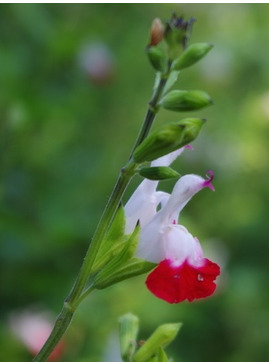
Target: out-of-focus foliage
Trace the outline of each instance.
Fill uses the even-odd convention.
[[[119,359],[117,336],[117,318],[130,310],[139,316],[143,330],[138,337],[145,338],[159,325],[165,322],[183,322],[182,330],[169,351],[176,360],[193,361],[267,361],[269,357],[269,293],[268,286],[269,266],[268,219],[269,213],[268,154],[269,122],[269,25],[268,21],[269,5],[265,4],[62,4],[58,5],[40,4],[1,4],[0,9],[0,147],[1,155],[0,206],[0,294],[1,298],[0,359],[5,361],[30,360],[31,356],[13,335],[9,328],[10,314],[31,307],[52,311],[56,316],[75,278],[93,232],[120,168],[125,162],[141,123],[150,97],[154,74],[144,52],[152,19],[156,17],[169,18],[172,10],[196,17],[191,42],[213,42],[215,48],[198,64],[182,72],[178,85],[182,89],[205,89],[214,99],[214,107],[190,114],[209,119],[199,138],[193,143],[194,151],[186,151],[173,166],[181,172],[203,174],[209,168],[215,171],[215,194],[208,190],[197,195],[182,212],[181,221],[202,243],[209,256],[224,266],[217,293],[212,298],[189,304],[170,305],[157,299],[146,290],[143,276],[119,284],[106,290],[95,292],[82,303],[66,336],[64,360],[90,361]],[[161,110],[156,124],[173,121],[191,115],[187,113],[179,114]],[[160,186],[170,192],[173,182],[162,182]],[[138,177],[127,192],[126,199],[138,182]]]

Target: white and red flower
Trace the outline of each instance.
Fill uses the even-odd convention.
[[[166,194],[162,196],[162,201],[155,196],[160,196],[156,190],[156,183],[146,199],[148,190],[144,186],[153,182],[144,180],[129,201],[129,211],[133,208],[133,220],[135,215],[136,222],[132,221],[131,225],[134,226],[138,219],[141,223],[141,233],[138,247],[135,256],[151,262],[158,263],[158,265],[147,277],[146,284],[149,290],[156,296],[170,303],[177,303],[187,299],[189,301],[209,296],[213,294],[216,288],[215,278],[220,274],[220,269],[217,264],[204,257],[201,246],[197,238],[193,237],[184,226],[177,224],[178,218],[181,211],[188,202],[197,192],[206,187],[215,190],[212,184],[213,176],[213,171],[208,171],[209,176],[207,180],[192,174],[181,177],[176,184],[171,194]],[[160,211],[156,212],[156,208],[159,202],[163,202]],[[127,216],[127,226],[128,224],[128,213]],[[152,196],[156,199],[153,201]]]
[[[130,234],[134,229],[139,219],[139,222],[141,227],[145,226],[153,217],[156,213],[157,207],[159,204],[164,205],[168,199],[170,195],[168,193],[160,191],[155,191],[158,185],[158,181],[153,181],[148,179],[144,179],[144,180],[138,187],[134,192],[125,206],[125,212],[126,220],[125,233]],[[151,167],[162,166],[167,166],[171,164],[177,157],[181,155],[185,148],[191,148],[190,146],[186,146],[175,151],[169,154],[157,159],[151,163]]]

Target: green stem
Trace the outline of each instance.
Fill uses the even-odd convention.
[[[83,299],[94,289],[90,287],[83,292],[86,286],[89,276],[91,270],[102,241],[107,231],[119,205],[119,203],[128,184],[135,173],[136,165],[131,159],[133,152],[138,145],[145,139],[149,132],[157,112],[156,106],[158,102],[166,82],[168,76],[163,76],[160,80],[158,85],[149,103],[149,107],[142,126],[135,144],[129,161],[126,166],[122,169],[108,202],[98,225],[83,262],[75,283],[69,295],[65,301],[63,308],[55,323],[55,325],[48,339],[38,354],[34,359],[34,361],[45,361],[49,356],[66,331],[72,319],[75,310]]]
[[[145,139],[149,132],[152,126],[155,117],[158,110],[156,107],[165,85],[167,81],[168,75],[162,75],[159,82],[158,86],[157,86],[150,102],[149,103],[149,107],[146,114],[145,118],[144,123],[143,123],[136,141],[132,151],[131,158],[134,151],[139,144]]]
[[[113,190],[111,195],[97,228],[92,240],[91,244],[90,244],[74,286],[73,287],[70,294],[67,299],[70,305],[73,305],[82,293],[83,290],[86,284],[92,267],[102,241],[118,206],[122,196],[130,180],[134,173],[135,164],[131,162],[128,167],[122,170],[120,175]]]
[[[57,318],[53,329],[48,339],[41,350],[33,360],[34,361],[46,361],[46,360],[52,352],[55,347],[58,343],[65,332],[71,323],[74,312],[71,307],[67,304],[65,304],[61,312]]]

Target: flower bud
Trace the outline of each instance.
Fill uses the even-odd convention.
[[[204,43],[197,43],[190,46],[182,53],[180,57],[174,60],[171,67],[172,70],[181,70],[190,66],[197,62],[201,59],[211,50],[213,46],[212,44]]]
[[[181,54],[182,50],[186,48],[191,31],[193,22],[196,20],[193,18],[186,20],[182,17],[178,17],[174,12],[171,18],[166,24],[164,32],[164,38],[168,48],[169,59],[172,61],[178,57]]]
[[[134,356],[134,361],[141,362],[145,362],[153,356],[158,352],[159,347],[163,348],[172,342],[175,338],[182,324],[178,323],[176,324],[164,324],[158,327],[149,338],[136,353]]]
[[[151,180],[162,180],[174,178],[178,178],[180,176],[178,172],[169,167],[145,167],[147,168],[142,168],[139,172],[139,173],[141,176]]]
[[[152,23],[152,25],[150,33],[150,39],[149,46],[155,46],[159,44],[162,41],[164,32],[163,24],[159,18],[155,18]]]
[[[130,313],[127,313],[119,318],[118,322],[119,324],[119,330],[120,346],[122,359],[125,361],[132,361],[132,357],[135,351],[136,347],[136,343],[139,326],[139,321],[138,317]]]
[[[165,70],[166,64],[166,56],[163,50],[162,49],[155,46],[150,46],[152,47],[147,47],[146,51],[150,62],[154,69],[157,71],[163,72]]]
[[[195,139],[198,135],[203,124],[205,120],[196,118],[187,118],[175,123],[171,123],[152,133],[136,148],[133,155],[133,159],[135,163],[141,163],[147,161],[151,161],[176,150],[188,144]]]
[[[210,96],[206,92],[198,90],[184,91],[186,90],[173,90],[166,95],[160,102],[161,106],[165,109],[175,111],[190,111],[197,110],[210,105],[213,102]]]
[[[155,356],[154,357],[154,361],[159,362],[168,362],[170,361],[165,352],[160,346]]]

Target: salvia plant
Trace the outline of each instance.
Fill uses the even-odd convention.
[[[162,108],[176,112],[194,111],[211,105],[213,99],[203,90],[172,90],[180,73],[185,69],[194,65],[211,50],[212,45],[207,43],[188,44],[194,19],[185,20],[173,13],[171,19],[164,24],[158,19],[153,20],[149,43],[146,48],[146,54],[156,74],[153,93],[142,125],[133,148],[125,166],[121,168],[119,176],[93,237],[75,282],[56,321],[50,336],[34,361],[46,361],[66,331],[79,304],[94,290],[100,290],[132,277],[147,273],[146,286],[153,295],[171,304],[208,297],[213,294],[216,288],[215,280],[220,273],[219,265],[204,257],[199,240],[195,237],[183,226],[178,223],[179,214],[192,197],[199,191],[207,187],[214,191],[212,182],[214,175],[212,171],[208,171],[205,178],[192,174],[181,176],[169,165],[187,149],[192,149],[190,143],[197,138],[205,123],[204,119],[190,117],[162,125],[157,131],[150,132],[156,115]],[[161,325],[141,346],[137,345],[138,325],[138,318],[130,313],[119,318],[119,326],[121,353],[123,361],[169,361],[163,348],[174,339],[181,325],[177,323]],[[121,202],[125,191],[130,181],[137,173],[144,178],[125,205]],[[177,180],[171,194],[157,190],[158,181],[173,178]]]

